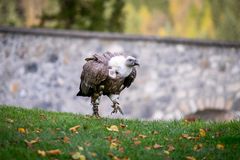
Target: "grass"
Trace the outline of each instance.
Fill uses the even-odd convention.
[[[89,159],[141,159],[145,160],[150,159],[188,159],[192,160],[197,159],[240,159],[240,121],[223,122],[222,123],[197,121],[193,122],[187,122],[183,120],[177,121],[146,121],[118,119],[97,118],[68,113],[50,112],[36,109],[30,110],[17,107],[3,106],[0,105],[0,159],[25,159],[79,159],[84,160],[84,158]],[[38,153],[39,150],[44,151],[54,150],[59,149],[62,153],[48,154],[44,157]],[[80,124],[80,128],[76,129],[77,132],[73,132],[68,129]],[[25,141],[35,140],[38,136],[39,140],[35,143],[28,145]],[[116,126],[119,131],[112,131]]]

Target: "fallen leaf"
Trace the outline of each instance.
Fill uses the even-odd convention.
[[[119,147],[118,151],[122,153],[124,153],[124,147]]]
[[[8,119],[7,117],[6,122],[10,123],[14,123],[14,120],[13,120],[9,118]]]
[[[38,143],[39,141],[39,137],[38,137],[35,139],[30,141],[26,140],[23,141],[27,144],[28,147],[32,147],[32,144]]]
[[[88,147],[92,145],[91,144],[90,142],[85,142],[84,145]]]
[[[166,137],[164,137],[164,140],[168,141],[170,140]]]
[[[137,145],[141,144],[141,141],[134,141],[134,144]]]
[[[26,133],[26,129],[24,128],[18,128],[18,132],[22,134],[25,134]]]
[[[198,140],[200,140],[200,136],[195,136],[197,137],[192,137],[189,139],[193,139],[197,141]]]
[[[194,146],[193,149],[195,151],[200,151],[198,150],[202,149],[203,145],[202,144],[198,144]]]
[[[113,160],[120,160],[120,158],[119,158],[112,153],[110,151],[107,155]]]
[[[112,125],[109,127],[107,127],[107,130],[110,131],[119,132],[119,130],[117,126],[116,125]]]
[[[110,149],[116,149],[118,146],[118,144],[114,142],[113,141],[110,145]]]
[[[83,147],[79,146],[78,145],[78,149],[79,151],[83,151],[85,149]]]
[[[143,139],[147,137],[146,135],[140,134],[137,136]]]
[[[45,157],[46,156],[46,152],[42,150],[38,150],[37,152],[40,156]]]
[[[220,150],[224,150],[224,144],[218,144],[217,143],[216,148]]]
[[[56,150],[52,150],[46,151],[47,155],[57,155],[61,154],[61,151],[58,149],[54,149]]]
[[[193,138],[187,134],[182,134],[181,137],[185,139],[189,139],[188,140]]]
[[[63,141],[65,143],[70,143],[70,138],[66,136],[64,136]]]
[[[167,155],[171,154],[170,153],[170,152],[166,150],[162,151]]]
[[[46,120],[47,118],[44,114],[40,114],[40,119],[42,120]]]
[[[127,135],[131,134],[131,130],[126,130],[128,131],[125,131],[126,136]]]
[[[199,134],[201,137],[205,137],[206,135],[206,131],[203,129],[199,129]]]
[[[138,139],[138,137],[133,137],[132,139],[133,141],[137,141]]]
[[[36,133],[40,133],[42,130],[38,128],[36,128],[34,132]]]
[[[72,156],[72,159],[77,160],[86,160],[86,157],[79,152],[75,152]]]
[[[158,144],[154,144],[153,147],[154,149],[158,149],[162,147],[162,146]]]
[[[153,132],[152,130],[152,134],[155,135],[159,134],[159,131],[154,130]]]
[[[76,126],[70,128],[69,130],[74,133],[78,133],[77,129],[80,128],[80,125],[76,125]]]
[[[175,150],[175,147],[174,146],[170,144],[169,146],[168,144],[168,151],[171,152]]]
[[[122,128],[126,128],[127,126],[127,125],[120,123],[120,127]]]
[[[144,148],[145,150],[149,150],[153,147],[149,146],[145,146]]]
[[[94,152],[90,152],[90,153],[92,157],[96,157],[98,155]]]
[[[110,142],[112,141],[112,136],[109,136],[104,138]]]
[[[222,134],[222,132],[216,132],[215,135],[216,137],[220,137]]]
[[[196,160],[196,158],[192,156],[186,156],[185,158],[188,160]]]
[[[110,152],[107,153],[107,154],[110,158],[114,157],[114,154]]]
[[[118,139],[116,138],[115,138],[111,140],[111,142],[116,143],[120,144],[118,143],[120,143]]]

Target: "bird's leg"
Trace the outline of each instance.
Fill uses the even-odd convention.
[[[114,94],[116,95],[110,95],[109,97],[112,102],[113,102],[112,109],[113,107],[113,111],[110,113],[117,113],[119,111],[123,116],[123,113],[120,107],[119,100],[119,95]]]
[[[93,116],[100,117],[98,112],[98,108],[100,101],[100,95],[97,93],[95,93],[91,98],[91,102],[93,106]]]

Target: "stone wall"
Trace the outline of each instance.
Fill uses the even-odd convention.
[[[138,69],[138,75],[135,81],[130,88],[123,91],[120,98],[121,105],[125,115],[110,115],[112,110],[110,100],[103,96],[100,109],[100,114],[109,117],[119,117],[153,119],[179,119],[183,116],[207,109],[214,109],[230,111],[236,113],[240,112],[240,46],[236,44],[216,42],[202,42],[186,40],[162,39],[154,37],[127,36],[95,33],[43,30],[36,30],[5,28],[0,28],[0,104],[16,105],[31,108],[39,107],[51,110],[88,114],[92,113],[91,106],[89,98],[83,98],[75,96],[78,91],[80,79],[79,79],[85,57],[95,53],[109,51],[122,52],[136,56],[139,60],[141,65]]]

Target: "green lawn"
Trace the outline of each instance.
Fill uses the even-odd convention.
[[[75,114],[66,113],[50,112],[35,109],[29,110],[16,107],[4,106],[0,106],[0,160],[23,159],[23,160],[32,159],[82,159],[80,160],[89,159],[141,159],[145,160],[150,159],[187,159],[191,160],[210,159],[240,159],[240,121],[235,121],[218,123],[198,121],[192,122],[187,122],[183,120],[177,121],[146,121],[117,119],[97,118]],[[79,125],[80,127],[76,127],[70,130],[73,127]]]

